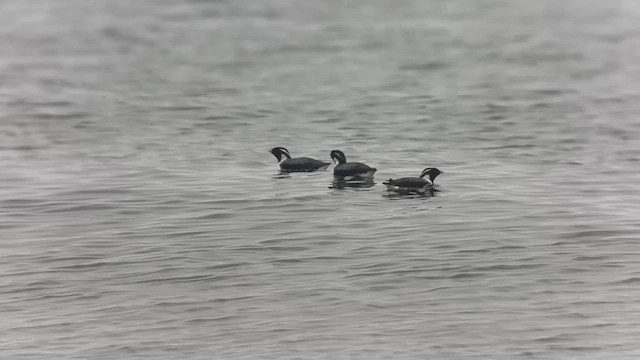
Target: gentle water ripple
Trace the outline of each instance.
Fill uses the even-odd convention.
[[[640,74],[640,7],[630,1],[399,1],[324,2],[273,0],[253,3],[217,1],[150,2],[18,1],[1,3],[0,122],[0,312],[5,326],[0,330],[0,356],[9,359],[174,359],[329,359],[468,359],[636,359],[640,355],[638,239],[640,139],[640,90],[634,81]],[[280,174],[269,148],[286,145],[293,155],[328,159],[333,148],[379,169],[372,183],[335,183],[330,173]],[[381,182],[391,177],[416,176],[428,165],[444,170],[434,194],[402,196],[387,193]]]

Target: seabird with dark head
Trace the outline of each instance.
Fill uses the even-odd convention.
[[[365,164],[357,162],[347,162],[345,154],[339,150],[332,150],[330,154],[333,161],[337,163],[333,171],[334,176],[344,178],[347,180],[361,178],[372,178],[377,169],[369,166]]]
[[[271,150],[271,152],[278,160],[281,171],[286,172],[308,172],[320,170],[326,170],[331,163],[325,162],[307,157],[292,158],[286,148],[282,147],[276,147]]]
[[[387,185],[387,190],[402,193],[422,193],[433,189],[433,185],[435,178],[443,172],[436,168],[425,168],[422,172],[419,177],[408,177],[396,179],[390,179],[382,184]],[[425,179],[428,174],[429,178]]]

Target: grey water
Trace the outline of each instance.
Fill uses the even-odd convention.
[[[630,0],[451,0],[362,0],[168,1],[4,0],[0,8],[0,359],[639,359],[640,348],[640,3]],[[294,155],[328,160],[331,149],[343,150],[349,159],[378,168],[374,181],[364,186],[334,186],[331,171],[279,175],[276,159],[267,151],[283,145]],[[433,196],[399,196],[387,193],[382,180],[417,175],[428,166],[443,170]]]

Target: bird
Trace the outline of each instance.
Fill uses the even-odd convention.
[[[339,150],[332,150],[330,154],[333,161],[338,163],[333,170],[334,176],[342,178],[346,180],[362,178],[372,178],[377,169],[369,166],[365,164],[357,162],[347,162],[345,154]]]
[[[422,172],[419,177],[408,177],[396,179],[390,179],[382,183],[387,186],[387,190],[402,193],[423,193],[429,190],[433,190],[433,185],[435,178],[443,172],[436,168],[425,168]],[[423,178],[429,174],[429,179]]]
[[[325,162],[307,157],[292,158],[286,148],[282,147],[274,147],[270,152],[278,159],[281,171],[286,172],[309,172],[319,170],[326,170],[331,163]]]

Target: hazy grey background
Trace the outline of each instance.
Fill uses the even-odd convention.
[[[637,1],[415,0],[310,1],[5,0],[0,3],[0,353],[2,359],[636,359],[640,358],[640,254],[638,250],[640,203],[640,5]],[[287,146],[294,155],[326,159],[333,148],[379,169],[373,188],[331,189],[331,172],[280,177],[270,147]],[[381,182],[389,177],[418,175],[428,165],[444,170],[436,197],[388,197]]]

